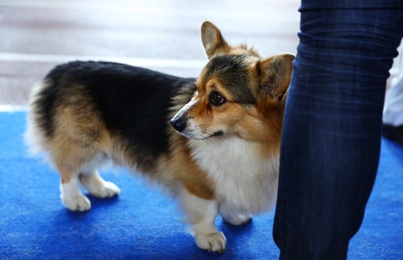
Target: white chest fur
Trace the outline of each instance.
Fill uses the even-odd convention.
[[[260,143],[248,142],[237,138],[223,139],[213,138],[202,141],[191,140],[189,143],[193,150],[193,156],[198,162],[201,168],[206,171],[215,183],[215,189],[220,208],[219,212],[229,212],[243,214],[254,214],[266,211],[272,207],[276,200],[278,179],[279,161],[279,155],[262,156]]]

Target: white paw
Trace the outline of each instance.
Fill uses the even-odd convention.
[[[91,202],[90,201],[86,196],[82,195],[75,195],[77,196],[67,198],[63,198],[62,196],[62,202],[66,208],[72,211],[79,211],[81,212],[90,210],[91,206]]]
[[[92,196],[99,198],[108,198],[116,196],[120,193],[121,190],[120,189],[118,186],[111,182],[103,181],[102,184],[102,186],[91,187],[90,191],[89,191]]]
[[[196,240],[197,246],[202,249],[207,250],[210,252],[215,252],[222,253],[225,251],[226,243],[226,239],[223,233],[221,232],[214,232],[216,233],[206,234],[198,234],[195,236]]]
[[[252,215],[248,214],[249,215],[244,215],[238,214],[240,215],[232,216],[227,216],[223,217],[225,222],[229,223],[229,224],[237,226],[241,225],[246,224],[252,219]]]

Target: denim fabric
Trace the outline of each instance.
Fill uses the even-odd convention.
[[[303,0],[300,10],[301,16],[298,51],[293,67],[293,72],[285,114],[281,148],[279,188],[273,234],[276,243],[280,249],[280,259],[346,259],[349,241],[360,227],[367,202],[375,180],[379,160],[382,113],[386,82],[393,59],[397,54],[396,50],[403,35],[403,1],[307,0]]]

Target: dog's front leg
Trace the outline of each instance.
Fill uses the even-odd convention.
[[[223,253],[225,249],[226,245],[226,239],[223,233],[217,230],[214,224],[215,219],[218,213],[218,203],[214,200],[209,200],[203,199],[193,195],[186,190],[184,187],[181,193],[181,203],[182,207],[185,212],[187,220],[190,225],[195,237],[196,243],[199,248],[214,252]]]

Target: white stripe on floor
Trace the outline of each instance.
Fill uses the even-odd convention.
[[[27,111],[27,107],[25,106],[9,105],[0,105],[0,112],[25,112]]]

